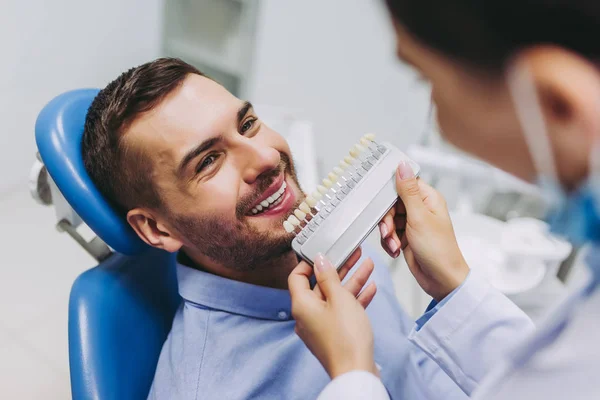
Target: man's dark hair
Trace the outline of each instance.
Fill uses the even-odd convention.
[[[152,180],[152,164],[148,154],[144,154],[140,146],[132,146],[123,141],[124,133],[134,120],[155,107],[181,84],[190,73],[205,76],[198,69],[177,58],[161,58],[128,70],[111,82],[96,96],[87,112],[82,141],[82,154],[85,167],[92,180],[105,198],[122,213],[139,206],[154,207],[161,207],[161,196]]]
[[[395,20],[399,22],[420,41],[446,55],[488,72],[500,73],[514,54],[520,50],[536,44],[556,45],[571,50],[595,62],[600,60],[600,47],[597,42],[600,37],[600,2],[596,0],[385,0]]]

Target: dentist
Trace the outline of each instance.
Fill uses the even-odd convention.
[[[433,358],[470,397],[478,399],[600,399],[600,246],[600,12],[600,2],[588,0],[386,0],[397,37],[397,55],[431,82],[439,126],[447,141],[523,179],[537,183],[548,202],[548,220],[554,232],[562,234],[576,244],[590,244],[587,261],[590,280],[568,298],[536,330],[521,311],[466,264],[458,248],[444,200],[435,190],[413,177],[411,169],[400,164],[397,174],[397,190],[402,201],[380,224],[383,245],[393,258],[402,253],[420,286],[435,299],[433,306],[419,319],[409,339]],[[313,271],[303,263],[288,277],[297,332],[333,378],[319,399],[388,399],[388,395],[378,379],[373,357],[373,337],[362,305],[340,285],[336,272],[325,262],[316,265],[315,271],[324,299],[311,292],[308,278]],[[443,398],[443,393],[430,393],[430,398]]]

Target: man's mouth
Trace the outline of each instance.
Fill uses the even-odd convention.
[[[265,212],[279,204],[282,201],[287,185],[284,179],[279,188],[276,192],[264,199],[258,204],[252,208],[250,212],[255,215]]]
[[[266,191],[264,195],[250,211],[247,215],[254,216],[270,216],[282,214],[288,211],[288,209],[292,207],[295,201],[295,197],[293,191],[288,188],[288,184],[285,180],[285,175],[282,174],[281,178],[277,179],[270,188]]]

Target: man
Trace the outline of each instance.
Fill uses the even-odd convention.
[[[177,59],[159,59],[125,72],[101,91],[89,109],[85,125],[82,149],[86,169],[102,193],[124,216],[142,240],[154,247],[178,254],[179,289],[183,302],[174,319],[171,332],[163,347],[149,397],[155,399],[314,399],[330,380],[326,373],[295,333],[286,278],[299,261],[290,247],[291,237],[281,225],[304,197],[296,178],[289,148],[284,138],[261,122],[250,103],[240,100],[193,67]],[[375,334],[375,358],[391,398],[405,399],[428,398],[429,388],[447,393],[446,399],[465,398],[463,394],[436,365],[415,350],[405,337],[413,325],[398,306],[386,268],[376,268],[372,277],[378,287],[378,294],[367,309]],[[398,332],[406,333],[399,341]]]

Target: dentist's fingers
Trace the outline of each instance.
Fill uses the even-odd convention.
[[[420,192],[419,181],[415,176],[413,171],[410,165],[404,161],[401,161],[398,166],[396,173],[396,187],[398,194],[408,213],[412,216],[426,211],[425,207],[423,203],[424,201]]]
[[[348,273],[354,266],[358,261],[362,255],[362,250],[359,246],[355,251],[348,259],[338,271],[339,280],[342,282]],[[325,298],[322,293],[320,289],[319,285],[316,285],[313,290],[318,296],[324,300]]]
[[[390,234],[394,231],[394,217],[396,212],[393,206],[384,217],[379,224],[380,234],[382,239],[384,240],[388,238]]]
[[[301,294],[306,291],[312,292],[309,279],[313,273],[313,269],[307,262],[301,261],[293,270],[288,277],[288,287],[293,297],[295,293],[296,294]]]
[[[374,265],[373,261],[368,257],[360,266],[356,272],[349,279],[343,287],[350,292],[356,298],[367,282],[374,269]]]
[[[338,291],[343,289],[337,272],[329,260],[323,254],[318,254],[315,260],[315,267],[314,269],[318,286],[320,287],[320,291],[326,299],[331,297]]]
[[[381,246],[387,253],[390,257],[395,258],[399,255],[401,248],[401,242],[395,227],[391,234],[385,239],[381,239]]]
[[[373,299],[377,291],[377,288],[375,282],[373,282],[369,284],[357,298],[357,299],[362,306],[366,309],[369,305]]]

